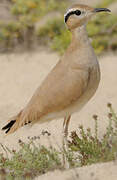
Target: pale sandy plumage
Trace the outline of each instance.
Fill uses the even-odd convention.
[[[64,55],[53,69],[48,75],[44,81],[41,85],[36,91],[30,101],[24,109],[16,116],[12,118],[9,122],[3,129],[7,129],[8,134],[12,133],[22,126],[29,123],[42,123],[49,120],[62,117],[70,117],[71,114],[80,110],[84,104],[88,102],[89,100],[94,94],[98,86],[100,79],[100,73],[98,61],[92,48],[87,34],[85,25],[87,21],[94,13],[94,8],[89,7],[84,5],[73,5],[68,11],[69,13],[71,9],[86,11],[86,14],[80,18],[76,17],[73,15],[70,16],[66,23],[68,27],[72,34],[72,40],[70,45]]]

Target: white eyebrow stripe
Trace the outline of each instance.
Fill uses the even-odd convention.
[[[68,10],[64,15],[64,17],[68,15],[66,14],[68,14],[73,11],[76,11],[78,9],[76,8],[71,8],[73,9],[68,9]]]

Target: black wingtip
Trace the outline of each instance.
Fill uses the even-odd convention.
[[[6,135],[10,130],[12,128],[8,128],[6,132],[5,130]]]
[[[2,128],[2,130],[4,130],[9,129],[5,132],[8,133],[8,132],[13,125],[16,121],[17,120],[11,120],[7,125]]]

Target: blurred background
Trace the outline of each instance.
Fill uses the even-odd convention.
[[[59,0],[1,0],[0,3],[0,53],[7,52],[12,52],[22,50],[36,50],[41,46],[48,47],[52,50],[58,52],[61,56],[70,43],[71,35],[64,25],[64,21],[63,16],[67,8],[73,3],[83,3],[97,7],[110,7],[113,13],[111,15],[103,13],[97,16],[89,23],[87,27],[88,33],[91,39],[93,36],[92,44],[95,49],[95,52],[100,55],[108,51],[116,51],[117,47],[117,0]]]

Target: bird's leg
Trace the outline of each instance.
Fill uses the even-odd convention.
[[[66,142],[67,142],[68,130],[68,128],[71,116],[68,116],[64,118],[63,127],[63,137],[65,141]]]
[[[68,129],[71,116],[67,116],[64,118],[63,127],[63,163],[65,167],[66,165],[66,155],[67,143]]]

